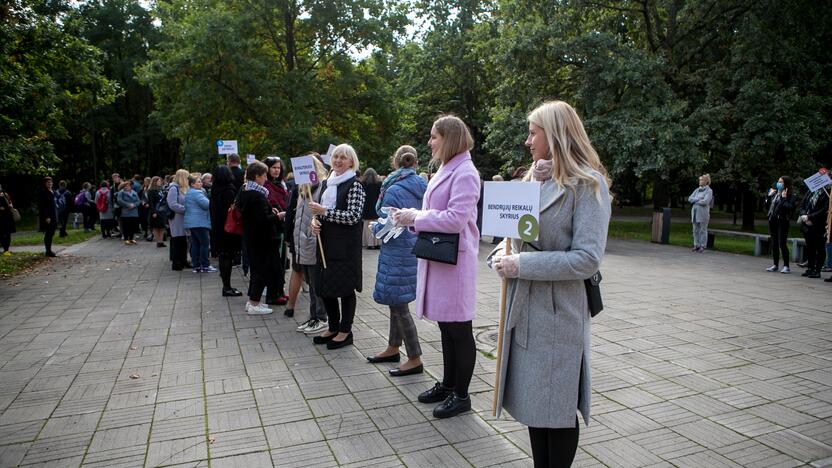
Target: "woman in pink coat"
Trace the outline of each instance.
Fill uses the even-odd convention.
[[[445,418],[470,410],[471,406],[468,390],[476,359],[476,349],[472,329],[472,321],[475,315],[477,258],[479,241],[479,233],[476,225],[477,207],[480,191],[480,177],[469,152],[473,145],[473,140],[466,125],[456,116],[442,116],[434,122],[428,143],[434,160],[442,165],[430,182],[424,196],[422,210],[406,209],[397,212],[393,218],[401,225],[410,226],[416,232],[456,233],[460,234],[457,264],[453,265],[419,259],[417,271],[416,317],[437,321],[441,332],[444,372],[443,381],[418,396],[421,403],[442,403],[433,410],[434,417]]]

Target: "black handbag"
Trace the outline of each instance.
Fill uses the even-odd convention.
[[[440,233],[434,232],[421,232],[417,234],[417,239],[412,251],[415,256],[422,259],[444,263],[453,265],[457,264],[459,241],[459,234]]]
[[[602,280],[602,276],[598,270],[592,277],[584,280],[587,297],[588,307],[589,308],[591,317],[597,316],[603,309],[603,303],[599,284]]]

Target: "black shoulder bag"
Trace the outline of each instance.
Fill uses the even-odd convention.
[[[587,298],[587,302],[591,317],[597,316],[603,309],[603,303],[599,284],[602,280],[602,274],[598,271],[589,278],[584,280],[584,282]],[[524,243],[535,250],[540,251],[540,248],[531,243]]]
[[[417,239],[412,251],[415,256],[422,259],[444,263],[453,265],[457,264],[459,241],[459,233],[453,233],[421,232],[417,234]]]

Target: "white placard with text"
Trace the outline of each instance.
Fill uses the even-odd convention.
[[[216,145],[218,149],[218,153],[222,155],[233,154],[238,154],[238,146],[236,140],[224,140],[220,139],[216,141]]]
[[[297,185],[306,184],[315,184],[318,182],[313,159],[313,156],[303,156],[291,158],[292,171],[294,176],[294,180]]]
[[[832,184],[832,179],[830,179],[828,171],[822,170],[808,178],[804,179],[804,183],[808,186],[809,191],[813,192],[828,185]]]
[[[482,234],[499,237],[519,239],[529,242],[537,240],[539,232],[540,182],[484,182]]]

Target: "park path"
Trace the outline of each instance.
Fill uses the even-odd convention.
[[[332,352],[312,345],[309,338],[293,330],[306,316],[306,300],[298,305],[295,319],[284,318],[282,308],[267,318],[244,315],[242,298],[222,299],[217,276],[170,271],[167,252],[148,242],[129,248],[116,241],[94,240],[65,249],[61,256],[23,277],[0,282],[0,465],[79,466],[229,466],[531,466],[527,433],[522,424],[489,416],[495,361],[488,357],[498,316],[499,279],[482,266],[479,279],[477,333],[481,349],[472,385],[475,412],[447,420],[433,420],[430,406],[417,403],[416,395],[441,375],[440,334],[433,323],[417,322],[428,374],[393,379],[387,376],[388,365],[368,365],[363,357],[385,346],[388,326],[386,308],[374,303],[371,297],[377,251],[364,252],[364,290],[359,297],[354,346]],[[605,311],[593,321],[593,422],[583,429],[575,466],[830,466],[832,460],[832,285],[816,280],[763,272],[765,259],[710,252],[698,255],[678,247],[612,240],[603,264]],[[243,277],[235,276],[236,287],[243,289]],[[483,242],[480,253],[483,258],[490,246]]]

